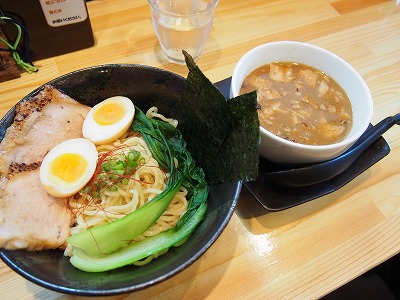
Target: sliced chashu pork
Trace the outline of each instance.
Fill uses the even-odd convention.
[[[84,118],[89,110],[87,106],[78,103],[51,86],[46,86],[44,90],[35,97],[17,105],[16,114],[13,124],[8,128],[0,147],[0,248],[36,250],[61,248],[65,247],[66,239],[69,235],[69,231],[72,219],[72,215],[66,207],[66,199],[53,197],[47,194],[40,182],[39,173],[39,168],[43,158],[49,150],[57,144],[65,140],[82,136],[82,125]]]
[[[16,106],[16,115],[13,123],[7,130],[3,140],[0,145],[0,172],[5,173],[10,164],[24,164],[29,165],[33,163],[41,162],[48,151],[61,142],[68,139],[82,136],[82,126],[84,118],[89,110],[88,106],[83,105],[67,96],[52,86],[46,86],[45,89],[36,96],[26,101],[19,102]]]
[[[2,221],[0,225],[0,244],[1,248],[14,250],[15,249],[40,250],[47,249],[64,248],[67,237],[70,235],[70,228],[72,216],[65,203],[66,199],[55,198],[49,195],[42,187],[39,176],[39,169],[20,173],[12,177],[4,183],[4,190],[2,198],[0,200],[0,220]]]

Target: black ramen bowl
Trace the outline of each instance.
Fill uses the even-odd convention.
[[[27,279],[43,287],[63,293],[87,296],[102,296],[126,293],[149,287],[165,280],[182,271],[198,259],[215,242],[226,226],[232,215],[240,193],[241,182],[225,183],[211,186],[208,201],[208,208],[204,218],[187,241],[179,247],[173,247],[165,254],[142,267],[128,266],[110,271],[99,273],[88,273],[77,269],[72,266],[61,250],[50,250],[37,252],[0,250],[0,258],[13,270]],[[174,117],[175,103],[180,99],[180,92],[184,85],[185,78],[167,71],[147,66],[123,64],[103,65],[75,71],[55,79],[47,83],[61,90],[74,99],[84,104],[92,106],[109,97],[117,95],[129,97],[141,110],[146,110],[152,106],[157,106],[160,112],[168,116]],[[15,106],[4,117],[0,122],[0,140],[2,140],[6,130],[14,120]],[[25,97],[24,99],[38,94],[45,86],[41,86]]]

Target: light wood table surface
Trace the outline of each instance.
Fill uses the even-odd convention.
[[[266,212],[247,191],[243,189],[236,211],[224,232],[211,248],[192,266],[168,280],[150,288],[127,295],[112,296],[106,299],[316,299],[341,286],[400,252],[400,129],[396,126],[383,135],[392,149],[390,154],[347,185],[333,193],[302,205],[279,212]],[[400,111],[400,7],[394,0],[271,0],[221,0],[217,7],[213,28],[198,65],[211,81],[216,82],[230,76],[238,59],[251,48],[267,42],[282,40],[304,41],[326,48],[348,61],[366,80],[374,99],[373,124]],[[186,76],[186,67],[168,63],[161,53],[151,22],[149,7],[145,0],[98,0],[87,3],[96,42],[95,46],[84,50],[38,61],[39,72],[0,84],[0,115],[2,116],[22,97],[40,85],[65,73],[85,67],[109,63],[134,63],[159,67]],[[63,295],[40,287],[24,279],[0,262],[0,299],[80,299],[80,297]]]

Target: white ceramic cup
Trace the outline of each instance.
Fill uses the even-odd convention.
[[[324,72],[335,80],[344,90],[347,94],[351,102],[353,111],[353,124],[349,133],[345,139],[337,143],[326,145],[308,145],[297,143],[283,139],[260,127],[261,133],[260,155],[267,159],[278,163],[287,164],[299,164],[319,162],[335,158],[344,152],[359,138],[369,125],[372,117],[373,109],[373,102],[371,94],[367,85],[359,73],[348,63],[338,56],[324,49],[317,46],[305,43],[292,41],[281,41],[264,44],[252,49],[242,56],[235,67],[232,78],[230,94],[233,97],[239,96],[240,88],[246,76],[257,68],[269,63],[280,61],[285,62],[295,62],[309,65]]]

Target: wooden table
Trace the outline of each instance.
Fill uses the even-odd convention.
[[[233,217],[225,230],[213,246],[192,266],[170,279],[153,287],[128,295],[113,296],[107,299],[205,299],[263,298],[268,299],[290,298],[313,299],[325,295],[400,252],[400,132],[397,126],[383,135],[392,149],[389,155],[344,187],[329,195],[290,209],[274,213],[263,210],[253,197],[244,189]],[[393,0],[280,0],[269,1],[259,0],[235,1],[221,0],[217,8],[213,28],[198,64],[209,79],[215,82],[231,76],[236,62],[248,50],[262,43],[281,40],[292,40],[308,42],[325,48],[341,56],[356,68],[365,79],[372,93],[374,101],[373,125],[385,117],[400,112],[400,6]],[[187,76],[187,67],[168,63],[161,53],[149,16],[149,8],[145,0],[99,0],[87,2],[96,42],[94,47],[68,54],[37,61],[39,72],[0,84],[0,115],[4,115],[19,99],[38,86],[62,74],[85,67],[108,63],[137,63],[163,68]],[[79,299],[50,291],[30,283],[0,262],[0,294],[2,299]]]

